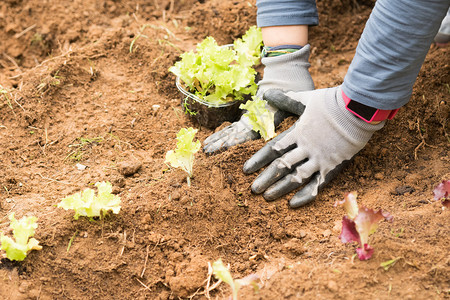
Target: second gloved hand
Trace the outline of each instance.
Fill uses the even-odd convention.
[[[314,84],[308,70],[310,66],[308,61],[310,52],[310,46],[306,45],[301,49],[293,53],[280,55],[275,57],[263,57],[261,61],[265,66],[263,79],[258,84],[258,91],[257,95],[262,98],[263,93],[269,89],[280,89],[286,91],[305,91],[314,89]],[[230,125],[208,137],[204,142],[204,151],[210,154],[250,140],[259,138],[260,134],[254,131],[246,118],[241,117],[240,120]],[[275,126],[278,126],[289,114],[272,106],[268,105],[268,109],[275,113],[274,118]]]
[[[275,90],[268,90],[263,97],[270,103],[280,109],[289,111],[293,113],[304,110],[303,116],[290,128],[268,143],[245,163],[244,172],[248,174],[256,171],[265,166],[270,164],[255,180],[252,186],[252,191],[259,194],[264,192],[264,198],[269,201],[280,197],[304,185],[302,189],[294,195],[290,202],[290,207],[298,207],[313,201],[321,188],[337,175],[344,165],[365,146],[375,131],[381,129],[384,125],[385,121],[375,125],[366,123],[351,113],[346,109],[342,94],[341,87],[304,92],[291,92],[285,93]]]

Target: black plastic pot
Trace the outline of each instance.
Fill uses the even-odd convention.
[[[244,101],[235,101],[218,105],[213,105],[204,101],[195,95],[186,90],[178,76],[176,80],[176,85],[181,94],[181,105],[183,110],[188,116],[199,124],[208,128],[213,129],[227,121],[232,122],[236,121],[241,114],[240,105]]]

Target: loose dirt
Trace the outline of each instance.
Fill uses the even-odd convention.
[[[242,164],[265,143],[259,139],[212,156],[197,154],[190,188],[182,171],[164,165],[165,153],[176,146],[175,136],[181,127],[199,128],[198,137],[201,142],[214,131],[195,124],[183,113],[174,77],[168,70],[183,52],[191,49],[209,34],[223,44],[230,43],[257,22],[255,1],[185,0],[126,1],[120,0],[85,1],[7,0],[0,4],[0,85],[9,92],[0,99],[0,231],[7,232],[9,214],[14,211],[17,217],[32,215],[38,217],[37,237],[44,249],[33,252],[22,262],[0,261],[0,299],[223,299],[231,294],[224,282],[208,293],[208,264],[222,257],[236,279],[256,272],[261,278],[259,293],[247,286],[240,291],[240,299],[341,299],[431,299],[448,298],[450,289],[449,234],[449,211],[433,199],[432,189],[444,178],[450,179],[449,131],[450,97],[449,49],[431,47],[414,88],[411,100],[387,126],[377,133],[347,169],[328,185],[312,205],[294,210],[288,207],[289,195],[271,203],[251,193],[250,186],[256,175],[243,175]],[[311,73],[318,89],[341,84],[354,52],[374,1],[319,0],[320,26],[311,29]],[[357,191],[361,204],[390,212],[394,217],[393,223],[382,222],[370,241],[376,252],[369,261],[360,261],[354,257],[356,245],[341,243],[338,237],[343,210],[332,205],[348,191]],[[99,181],[110,181],[123,202],[120,213],[101,220],[73,219],[72,214],[54,206],[64,197],[89,187]],[[398,260],[387,272],[379,265],[391,259]],[[277,131],[287,129],[296,119],[288,118]],[[217,279],[210,278],[209,286],[213,286]]]

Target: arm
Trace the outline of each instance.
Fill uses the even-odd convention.
[[[367,23],[358,45],[356,52],[343,83],[343,91],[349,98],[369,106],[386,110],[399,108],[408,102],[412,92],[412,88],[429,48],[450,5],[450,1],[446,0],[378,0]]]
[[[304,112],[299,120],[287,131],[283,133],[270,142],[244,164],[244,173],[252,173],[267,165],[270,165],[255,179],[251,190],[256,193],[263,193],[266,200],[274,200],[302,186],[290,201],[291,207],[298,207],[313,201],[320,190],[337,175],[340,171],[366,144],[374,132],[384,127],[385,121],[369,124],[362,120],[346,109],[342,91],[353,100],[375,108],[387,110],[398,108],[409,100],[414,82],[430,45],[449,6],[449,0],[414,0],[378,0],[367,23],[352,62],[342,86],[305,92],[289,92],[285,93],[275,90],[269,90],[263,96],[272,105],[293,113],[299,111]]]

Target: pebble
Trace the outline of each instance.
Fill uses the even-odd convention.
[[[328,280],[327,287],[330,291],[335,292],[338,290],[338,287],[336,282],[332,280],[330,280],[329,282]]]
[[[118,163],[117,166],[119,173],[124,176],[129,176],[133,175],[138,172],[141,167],[142,167],[142,163],[137,161],[125,161]]]
[[[324,237],[328,237],[331,236],[332,232],[330,229],[325,230],[323,233],[322,233]]]

